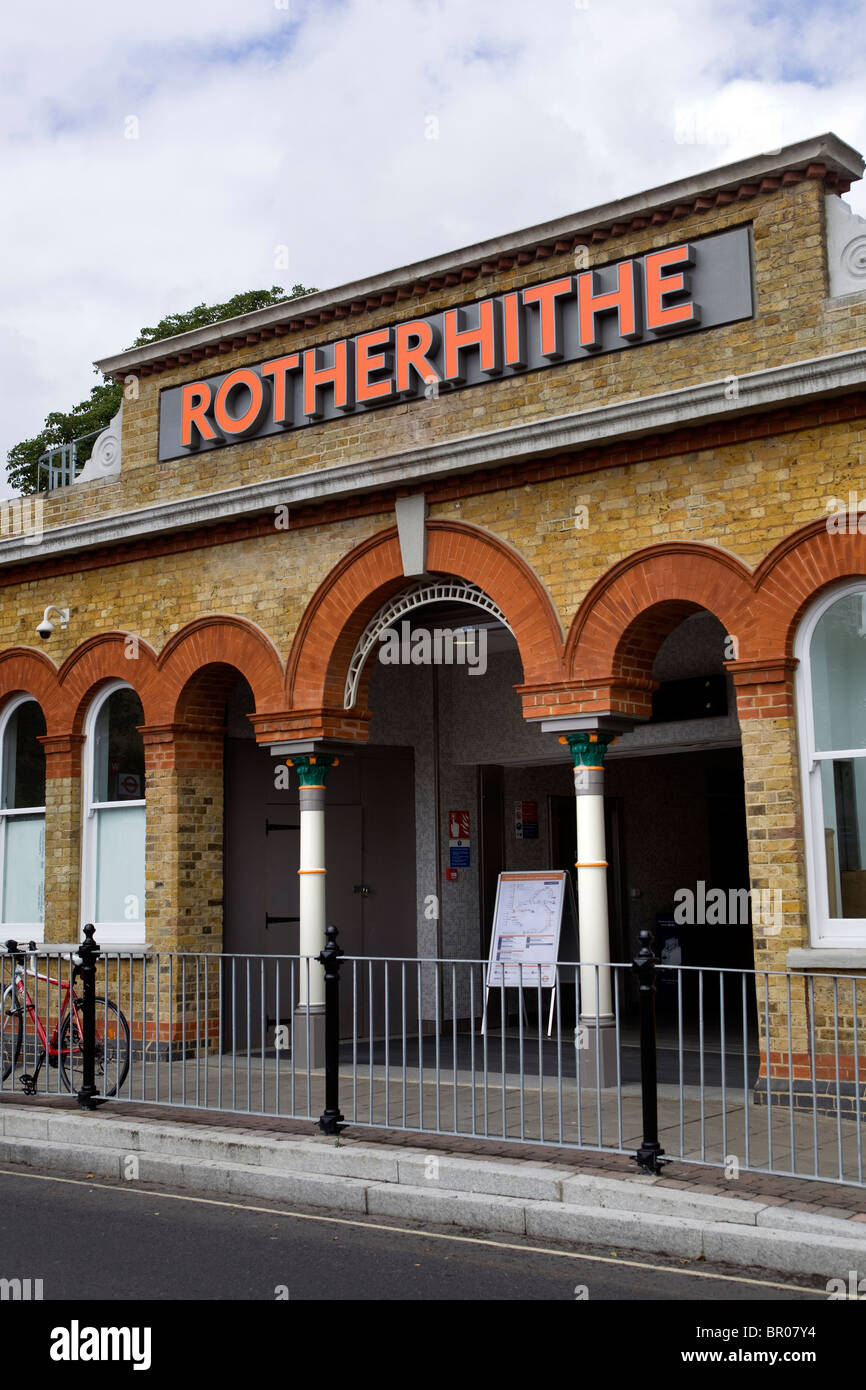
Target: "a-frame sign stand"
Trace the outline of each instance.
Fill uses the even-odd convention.
[[[575,964],[579,954],[577,909],[572,881],[567,871],[506,872],[499,875],[487,975],[481,1033],[485,1034],[490,989],[519,988],[525,1020],[526,1012],[524,992],[527,988],[551,988],[547,1035],[552,1035],[557,984],[562,982],[562,968],[557,966],[562,954],[568,967]]]

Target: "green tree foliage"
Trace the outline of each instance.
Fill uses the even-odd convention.
[[[51,412],[46,418],[42,429],[35,437],[18,443],[9,450],[6,463],[8,483],[18,492],[29,495],[38,489],[38,458],[48,450],[86,435],[92,436],[77,447],[77,460],[80,466],[89,459],[96,433],[105,428],[119,408],[123,394],[123,385],[103,376],[102,381],[91,389],[89,397],[66,412]],[[139,347],[188,331],[316,292],[297,283],[288,294],[282,287],[272,286],[270,290],[255,290],[237,294],[224,303],[209,305],[202,303],[184,312],[167,315],[154,326],[143,328],[131,346]]]

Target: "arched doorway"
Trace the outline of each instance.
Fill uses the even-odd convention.
[[[457,576],[437,575],[404,584],[382,600],[343,651],[341,696],[346,713],[364,720],[367,741],[344,742],[327,776],[326,809],[327,919],[338,927],[341,948],[359,963],[344,971],[342,997],[344,1032],[350,1032],[353,1015],[360,1015],[375,1038],[402,1024],[406,987],[400,965],[386,971],[366,962],[380,960],[478,959],[485,949],[480,859],[488,819],[482,819],[479,775],[483,762],[523,738],[537,757],[540,734],[522,721],[520,698],[514,688],[524,677],[517,645],[498,605],[483,590]],[[227,859],[226,950],[298,955],[300,903],[298,884],[300,825],[297,778],[281,758],[268,759],[252,739],[252,694],[238,690],[228,716],[226,754]],[[450,877],[448,816],[455,808],[466,812],[472,832],[466,861]],[[432,1024],[426,994],[419,1021],[413,987],[408,1027]],[[504,867],[501,854],[494,863],[489,834],[484,845],[484,873]],[[452,1017],[450,984],[445,980],[438,1005]],[[269,1014],[270,1023],[290,1022],[284,1001],[280,1014]]]
[[[414,758],[412,748],[375,740],[343,751],[328,776],[325,849],[328,921],[338,926],[341,949],[354,956],[397,956],[415,953],[412,929],[415,918]],[[273,759],[256,743],[249,717],[254,711],[252,693],[246,682],[238,681],[229,693],[225,744],[226,876],[224,951],[241,956],[299,955],[300,898],[298,868],[300,860],[300,821],[297,778],[284,759]],[[289,1027],[301,980],[287,968],[267,1002],[266,1028],[270,1036],[277,1025]],[[367,979],[359,975],[358,1007],[366,1007]],[[350,992],[343,990],[343,1010],[350,1022],[353,1003]]]
[[[488,948],[497,875],[505,866],[504,817],[500,759],[537,756],[544,739],[523,721],[517,687],[524,677],[518,644],[501,608],[483,590],[455,575],[436,575],[406,586],[390,598],[366,630],[377,632],[364,671],[372,747],[409,760],[412,768],[412,835],[403,841],[403,863],[394,867],[404,884],[403,903],[412,895],[413,917],[391,922],[390,931],[368,938],[374,954],[379,940],[393,940],[392,956],[443,962],[436,974],[429,970],[410,974],[409,1024],[412,1033],[435,1035],[446,1025],[461,1032],[480,1023],[483,994],[483,970],[451,969],[449,962],[481,962]],[[385,998],[395,1031],[402,1026],[405,986],[400,966],[376,980],[370,1016],[380,1037],[385,1030]],[[376,921],[375,881],[362,909]],[[376,835],[365,835],[365,855],[376,854]],[[355,648],[359,656],[366,647],[364,633]]]
[[[298,629],[286,672],[287,713],[278,738],[273,727],[266,731],[276,753],[325,749],[341,758],[328,776],[326,825],[350,766],[361,770],[378,749],[388,749],[383,765],[393,779],[404,751],[413,764],[414,828],[407,811],[392,834],[393,849],[381,851],[382,871],[400,919],[369,933],[366,920],[377,911],[375,886],[363,872],[360,882],[362,941],[380,953],[406,957],[478,959],[480,952],[476,841],[468,862],[445,878],[449,835],[445,818],[452,810],[464,812],[477,835],[477,756],[448,756],[456,769],[443,789],[441,747],[433,731],[442,728],[441,701],[451,686],[443,671],[460,669],[458,629],[464,632],[501,626],[519,657],[513,678],[508,683],[509,717],[496,747],[510,741],[515,723],[537,754],[539,731],[522,724],[522,700],[512,687],[523,679],[548,684],[561,674],[562,632],[552,601],[525,560],[501,539],[474,526],[429,519],[425,529],[426,570],[419,578],[405,573],[397,528],[376,534],[349,553],[320,584]],[[390,804],[377,825],[369,799],[380,790],[378,783],[363,800],[361,838],[366,862],[393,812]],[[472,712],[448,718],[447,727],[464,730],[482,708],[481,727],[489,732],[481,699],[467,702]],[[328,917],[338,925],[331,907],[340,901],[331,858],[328,869]],[[462,662],[466,691],[479,686]],[[448,633],[442,650],[437,649],[436,631]],[[394,661],[388,661],[388,648],[398,648]]]
[[[704,608],[684,614],[651,613],[642,640],[647,642],[651,628],[666,634],[648,654],[653,691],[650,718],[620,738],[608,754],[606,793],[611,806],[619,808],[622,918],[611,949],[627,962],[636,952],[640,930],[650,928],[659,960],[684,969],[661,972],[658,982],[657,1013],[662,1046],[684,1045],[686,1078],[691,1082],[689,1055],[700,1042],[705,1052],[705,1080],[720,1081],[721,1037],[732,1038],[738,1051],[746,1035],[756,1074],[758,1049],[754,980],[738,972],[754,970],[752,904],[741,736],[733,681],[724,664],[731,655],[730,639],[722,623]],[[679,620],[665,633],[672,615]]]
[[[612,707],[631,710],[634,726],[619,736],[605,759],[608,815],[619,815],[609,873],[618,857],[621,913],[611,913],[611,947],[614,958],[631,961],[642,929],[652,931],[657,956],[672,968],[658,976],[658,1015],[662,1039],[685,1050],[685,1080],[696,1080],[698,1047],[705,1052],[704,1083],[720,1080],[726,1048],[747,1046],[750,1070],[757,1076],[759,1050],[754,981],[754,963],[753,904],[741,731],[734,679],[728,665],[736,662],[752,591],[744,568],[728,556],[697,545],[663,547],[617,566],[596,586],[579,613],[569,641],[569,659],[586,686],[607,686]],[[631,975],[624,977],[625,1004],[636,1005]],[[672,1055],[669,1080],[678,1079],[683,1060]]]

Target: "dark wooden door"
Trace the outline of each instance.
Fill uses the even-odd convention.
[[[480,811],[480,852],[479,891],[481,916],[479,948],[480,958],[489,957],[498,880],[505,867],[504,840],[504,780],[502,766],[486,765],[478,769],[478,784]]]
[[[366,749],[360,760],[360,791],[363,814],[362,872],[359,882],[362,925],[362,952],[367,957],[407,958],[417,956],[416,853],[414,795],[414,756],[411,750],[398,748]],[[365,1027],[369,1033],[371,1021],[369,985],[372,979],[372,1026],[374,1037],[401,1030],[405,995],[407,1028],[417,1013],[417,968],[409,964],[381,964],[375,961],[366,967],[366,983],[364,995]]]
[[[251,740],[227,739],[225,766],[225,883],[224,952],[239,955],[228,969],[235,1014],[234,1036],[259,1038],[263,1006],[269,1034],[276,1022],[288,1023],[298,992],[298,978],[287,965],[248,963],[247,957],[297,955],[299,948],[299,817],[297,785],[278,791],[274,785],[274,760]],[[329,775],[326,814],[327,920],[337,926],[341,948],[351,957],[415,956],[417,950],[415,874],[414,765],[412,749],[370,748],[346,755]],[[341,995],[341,1027],[345,1036],[351,1032],[353,1008],[357,1008],[366,1036],[371,1020],[376,1036],[384,1034],[386,983],[391,1031],[401,1023],[404,971],[375,963],[346,967]]]

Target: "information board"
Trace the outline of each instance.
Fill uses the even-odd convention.
[[[563,871],[539,871],[535,872],[506,872],[499,875],[488,971],[487,987],[555,986],[563,916],[567,895],[567,874]]]

